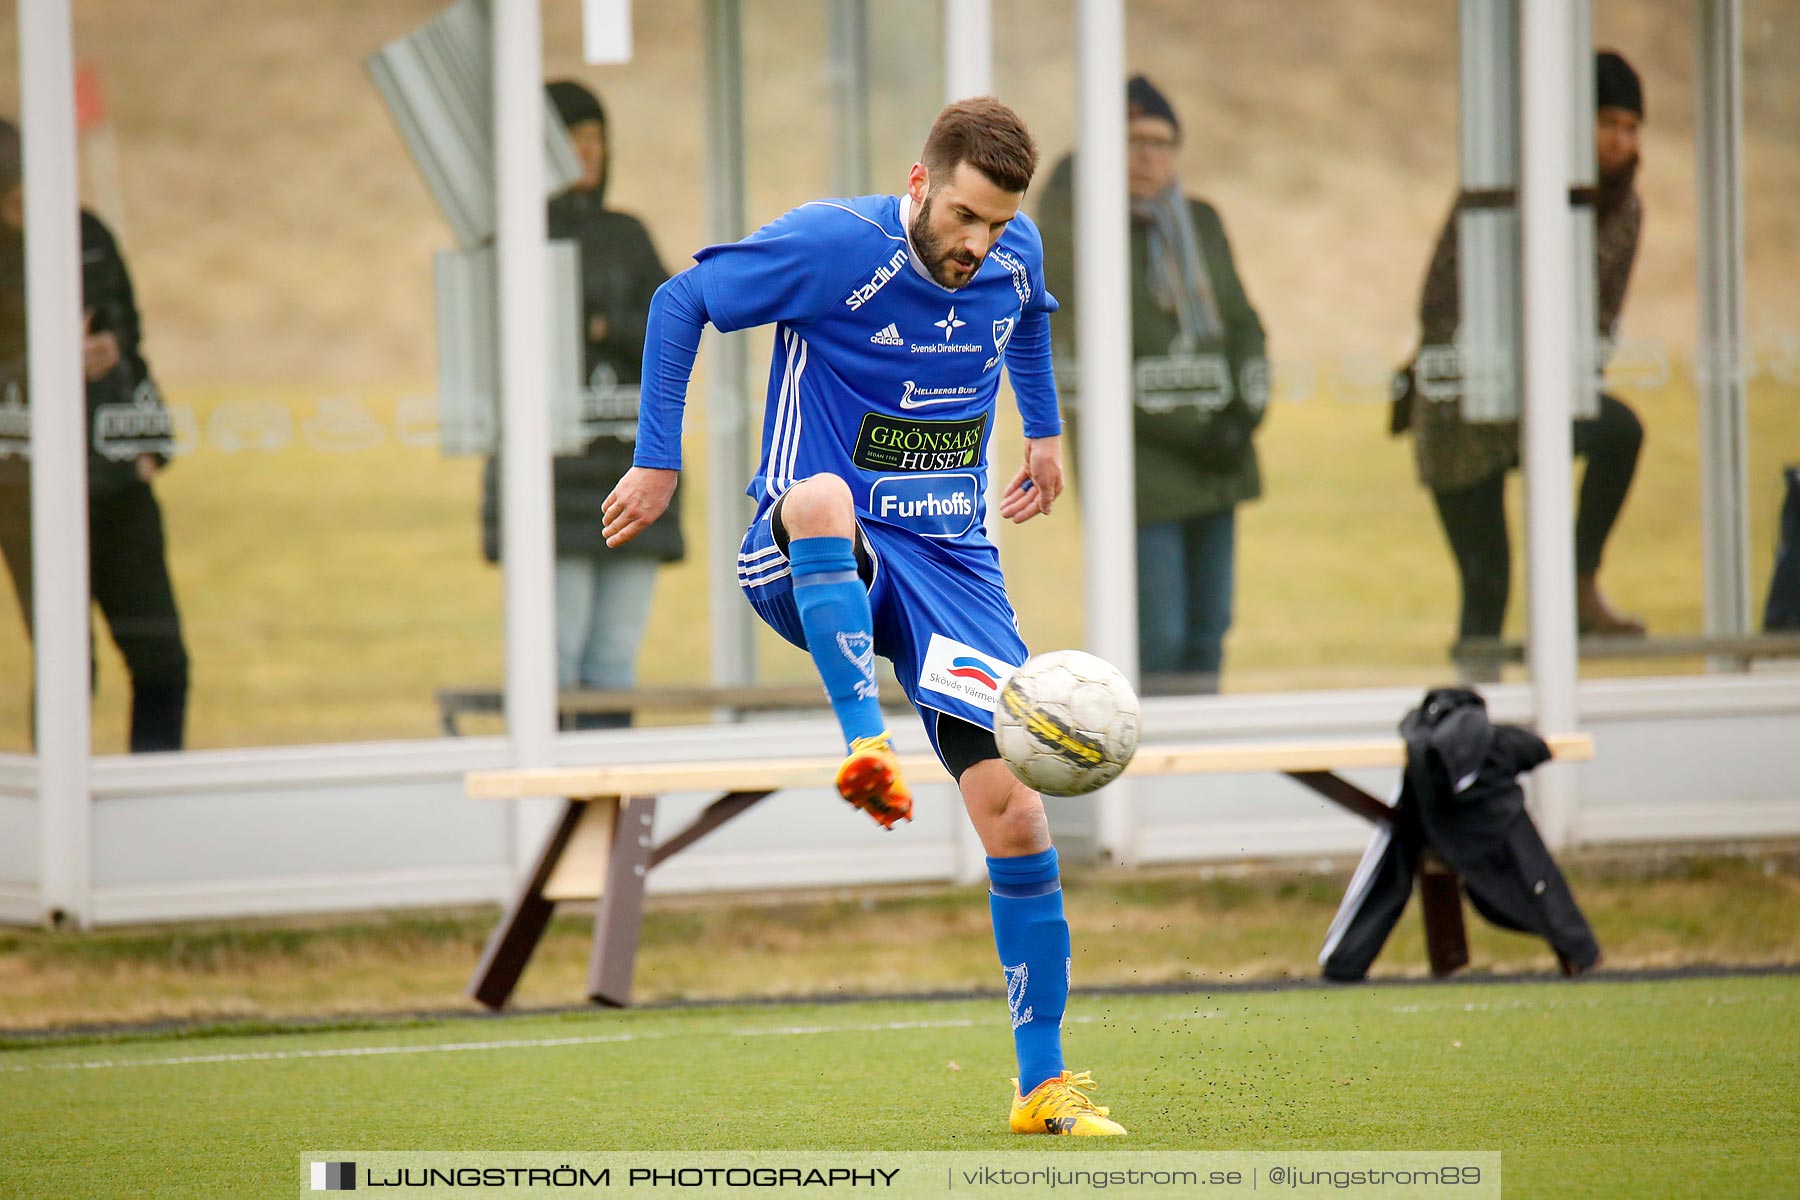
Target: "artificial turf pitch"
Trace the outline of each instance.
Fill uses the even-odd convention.
[[[1767,1197],[1800,1195],[1800,976],[1785,974],[1642,982],[1468,984],[1075,997],[1065,1037],[1071,1067],[1092,1069],[1129,1139],[1021,1139],[1004,1131],[1012,1061],[1003,999],[584,1012],[489,1021],[452,1020],[257,1036],[163,1037],[22,1047],[0,1053],[0,1196],[292,1196],[299,1154],[321,1149],[575,1151],[685,1149],[1003,1150],[1096,1155],[1123,1149],[1502,1150],[1507,1197]]]

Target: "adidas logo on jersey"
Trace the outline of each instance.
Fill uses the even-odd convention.
[[[896,323],[891,323],[869,338],[871,342],[878,345],[891,346],[898,346],[904,344],[904,340],[898,331]]]

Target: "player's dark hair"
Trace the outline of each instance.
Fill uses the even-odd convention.
[[[970,164],[1001,190],[1020,194],[1026,191],[1035,172],[1039,158],[1036,143],[1022,119],[1012,109],[990,95],[958,101],[944,108],[932,125],[920,159],[932,176],[934,188],[948,180],[960,163]]]

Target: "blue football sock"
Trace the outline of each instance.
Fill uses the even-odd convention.
[[[788,548],[795,604],[800,616],[808,648],[821,677],[848,746],[856,740],[883,734],[885,727],[879,705],[874,663],[873,625],[867,590],[858,575],[852,540],[835,536],[792,539]]]
[[[996,943],[1006,980],[1018,1064],[1020,1095],[1062,1072],[1061,1027],[1070,986],[1071,948],[1069,929],[1064,916],[1057,855],[1054,847],[1033,855],[986,859],[990,880],[990,905]]]

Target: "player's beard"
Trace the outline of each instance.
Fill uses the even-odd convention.
[[[929,195],[914,214],[908,233],[914,249],[931,277],[943,287],[955,290],[966,286],[974,277],[974,268],[978,268],[981,260],[948,246],[934,234],[929,222],[932,200]],[[965,275],[958,276],[949,269],[951,262],[959,262],[972,269]]]

